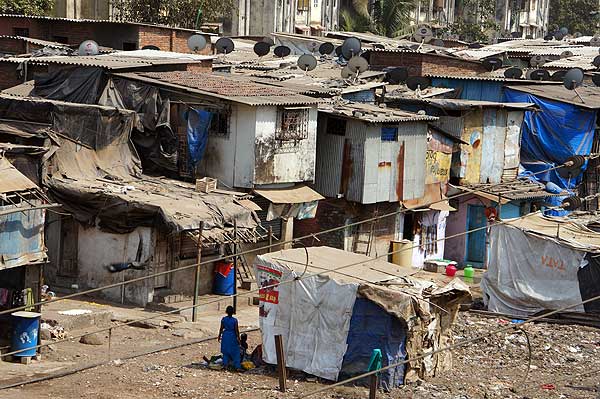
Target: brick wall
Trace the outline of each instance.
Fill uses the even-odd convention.
[[[187,64],[185,70],[200,73],[208,73],[212,72],[212,60],[204,60],[199,63],[189,64]]]
[[[187,46],[187,41],[190,36],[194,34],[193,32],[182,31],[178,31],[166,28],[139,26],[139,42],[139,48],[148,45],[154,45],[165,51],[171,51],[185,53],[191,53]],[[198,54],[211,54],[210,37],[206,37],[208,45]]]
[[[343,225],[349,216],[348,205],[347,200],[327,199],[319,202],[315,218],[302,220],[294,220],[294,238],[300,237]],[[307,239],[302,242],[308,246],[328,246],[340,249],[344,249],[344,230],[338,230],[338,231],[317,236],[320,241],[312,239]]]
[[[69,22],[67,21],[56,21],[51,23],[49,30],[49,36],[47,40],[54,41],[56,36],[62,37],[66,37],[68,41],[68,44],[76,45],[86,40],[94,40],[101,44],[97,37],[96,37],[94,24]]]
[[[42,20],[8,17],[0,17],[0,35],[15,35],[14,27],[15,28],[29,29],[29,37],[43,39],[47,40],[48,32],[48,26],[46,21]]]
[[[370,64],[373,69],[382,69],[388,67],[398,67],[402,66],[407,67],[411,76],[422,76],[428,74],[432,74],[472,76],[487,71],[480,63],[467,61],[450,57],[431,54],[415,53],[411,52],[375,51],[370,53]]]
[[[23,40],[7,38],[0,38],[0,53],[15,54],[22,54],[26,52],[26,44]]]

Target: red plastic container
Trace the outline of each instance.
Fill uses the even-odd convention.
[[[448,266],[447,264],[445,271],[447,276],[452,277],[454,277],[457,271],[457,269],[453,264],[449,264]]]

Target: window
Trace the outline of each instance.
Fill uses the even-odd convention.
[[[123,50],[126,51],[130,51],[137,50],[137,43],[133,42],[123,42]]]
[[[337,118],[329,118],[327,121],[327,133],[332,135],[345,136],[346,130],[346,125],[347,123],[345,119]]]
[[[13,32],[14,36],[29,37],[29,29],[27,28],[13,28]]]
[[[306,139],[308,136],[308,118],[309,108],[282,108],[278,114],[278,128],[275,137],[279,142],[295,142]]]
[[[228,136],[229,132],[229,114],[225,112],[213,112],[211,120],[211,124],[209,128],[209,134],[215,136],[220,136],[224,137]]]
[[[381,141],[397,141],[398,137],[398,129],[397,127],[389,126],[383,126],[381,129]]]
[[[297,5],[297,10],[300,11],[308,11],[310,8],[310,0],[298,0]]]
[[[63,36],[53,36],[53,41],[58,42],[56,43],[68,44],[68,38]]]

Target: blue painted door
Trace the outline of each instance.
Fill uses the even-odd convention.
[[[466,262],[479,266],[482,266],[485,258],[485,246],[486,230],[481,227],[487,226],[487,219],[485,215],[485,207],[477,205],[468,205],[467,226],[467,230],[480,229],[478,230],[467,234],[467,241]]]

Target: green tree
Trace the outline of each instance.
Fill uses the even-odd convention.
[[[486,42],[492,34],[500,28],[495,18],[495,14],[496,0],[461,0],[459,4],[457,12],[458,16],[453,24],[443,30],[444,34],[453,34],[458,35],[461,40],[473,42]]]
[[[341,18],[341,26],[344,31],[366,32],[370,32],[389,37],[396,37],[407,32],[409,28],[410,18],[410,12],[415,8],[415,0],[374,0],[370,15],[367,8],[368,4],[368,0],[353,0],[351,9],[343,9],[340,14]]]
[[[0,0],[0,13],[7,14],[34,15],[47,15],[52,9],[54,2],[53,0]]]
[[[549,21],[551,31],[557,29],[564,27],[568,28],[569,33],[581,32],[584,35],[593,35],[597,30],[597,24],[600,22],[598,14],[593,14],[594,11],[598,12],[598,0],[551,0],[550,4]]]
[[[172,26],[188,28],[196,28],[196,23],[209,22],[218,22],[229,16],[234,5],[233,0],[114,0],[113,6],[119,19],[123,20],[167,25]]]

